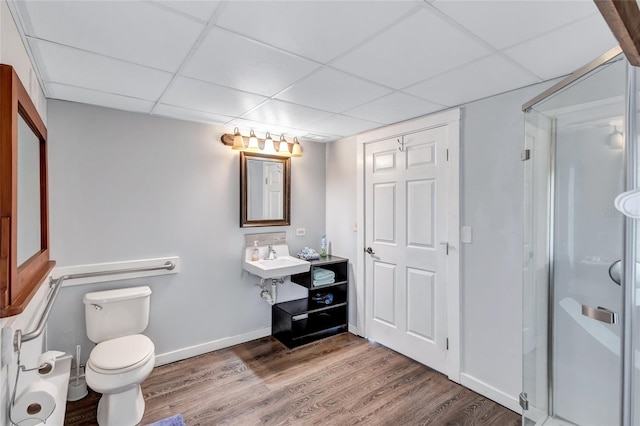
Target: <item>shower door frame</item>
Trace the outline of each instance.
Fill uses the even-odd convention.
[[[622,425],[627,426],[632,425],[634,392],[633,377],[635,361],[634,328],[634,316],[636,312],[636,285],[624,285],[624,283],[635,283],[637,246],[636,236],[638,227],[635,220],[625,216],[623,224],[623,283],[624,287],[622,303],[621,376],[621,397],[620,406]],[[624,156],[623,160],[626,191],[639,187],[637,167],[638,149],[636,121],[637,95],[636,91],[637,69],[627,61],[625,111]],[[552,416],[554,411],[553,402],[553,344],[554,284],[554,221],[549,216],[548,243],[548,252],[547,349],[547,416]],[[620,46],[612,49],[584,66],[524,104],[521,111],[527,112],[535,105],[556,93],[622,53]],[[556,138],[554,133],[555,119],[551,119],[550,162],[549,191],[549,215],[553,211],[555,200],[555,154]],[[524,416],[527,409],[526,394],[521,394],[520,400]],[[523,152],[523,161],[530,158]]]

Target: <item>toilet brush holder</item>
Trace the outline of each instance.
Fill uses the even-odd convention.
[[[73,380],[69,382],[67,396],[67,401],[77,401],[83,398],[88,395],[88,390],[87,385],[85,380]]]

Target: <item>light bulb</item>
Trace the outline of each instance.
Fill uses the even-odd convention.
[[[281,135],[280,139],[280,143],[278,153],[281,154],[285,154],[289,155],[290,154],[289,147],[289,143],[285,140],[284,135]]]
[[[269,132],[266,133],[266,134],[263,152],[267,153],[268,154],[274,154],[276,153],[274,145],[274,143]]]
[[[300,143],[298,141],[297,137],[294,137],[294,142],[292,147],[291,156],[294,157],[300,157],[302,156],[302,152]]]
[[[619,150],[623,149],[624,145],[624,137],[622,133],[615,128],[614,132],[609,137],[609,148],[613,150]]]
[[[249,144],[247,148],[247,151],[259,151],[258,139],[257,138],[252,128],[250,131]]]
[[[233,146],[232,147],[233,150],[241,150],[245,149],[244,142],[244,140],[237,126],[234,130]]]

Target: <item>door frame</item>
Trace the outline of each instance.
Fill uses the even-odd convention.
[[[447,177],[448,181],[447,214],[447,240],[449,244],[449,253],[446,264],[447,272],[447,332],[448,338],[447,371],[448,379],[460,383],[460,361],[461,357],[460,338],[460,221],[460,174],[459,170],[460,154],[460,108],[454,108],[392,125],[358,135],[356,139],[357,159],[356,163],[357,191],[357,255],[354,260],[356,273],[357,311],[358,334],[367,337],[366,311],[365,260],[365,207],[364,150],[366,144],[418,131],[438,127],[446,126],[448,131],[448,164]]]

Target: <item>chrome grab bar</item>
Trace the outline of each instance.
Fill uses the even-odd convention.
[[[51,290],[48,297],[46,306],[41,315],[36,328],[29,333],[23,334],[21,329],[16,330],[14,337],[14,350],[19,351],[23,342],[32,340],[40,336],[44,330],[47,321],[54,302],[59,292],[63,281],[70,279],[77,279],[138,272],[160,270],[164,269],[172,271],[175,267],[175,263],[168,261],[161,266],[143,267],[132,268],[116,270],[81,273],[65,275],[55,278],[51,277],[50,284]]]

